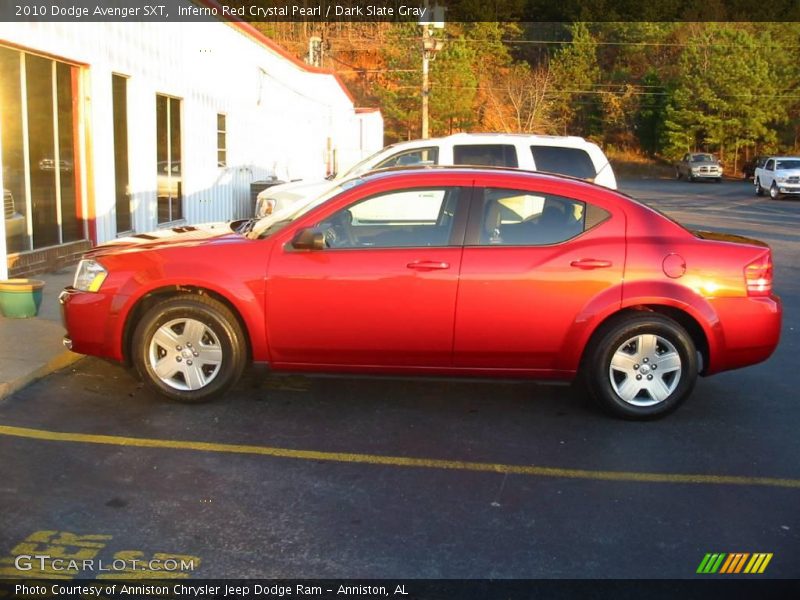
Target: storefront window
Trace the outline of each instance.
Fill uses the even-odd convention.
[[[6,48],[0,47],[0,110],[2,121],[3,194],[8,253],[41,248],[81,239],[85,236],[80,209],[78,179],[77,123],[78,69],[65,63]]]
[[[158,220],[159,224],[172,222],[183,219],[181,160],[181,103],[180,99],[157,95],[157,176]]]
[[[133,230],[129,186],[128,147],[127,110],[127,78],[114,74],[112,78],[112,87],[114,122],[114,155],[116,206],[116,227],[117,233],[126,232]]]
[[[0,142],[0,148],[2,152],[4,209],[7,251],[13,253],[30,249],[27,228],[27,211],[25,187],[25,176],[21,90],[21,53],[0,46],[0,110],[2,138]]]

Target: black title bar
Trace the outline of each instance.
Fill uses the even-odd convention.
[[[324,23],[347,22],[430,22],[442,19],[446,22],[609,22],[614,21],[649,22],[711,21],[800,22],[800,3],[795,0],[774,0],[766,3],[753,0],[421,0],[3,0],[0,4],[0,21],[12,22],[59,21],[120,22],[200,22],[218,20],[239,20],[247,22],[313,22]],[[437,6],[443,8],[441,12],[433,10]]]

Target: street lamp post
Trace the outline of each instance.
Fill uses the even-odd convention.
[[[431,10],[426,5],[425,16],[419,23],[423,27],[422,36],[422,124],[421,138],[425,139],[429,138],[429,97],[430,93],[429,74],[429,65],[430,61],[434,60],[436,53],[442,49],[443,41],[435,38],[431,31],[431,27],[443,29],[444,23],[441,17],[444,10],[437,5],[432,10],[435,18],[440,19],[431,23],[430,19]]]

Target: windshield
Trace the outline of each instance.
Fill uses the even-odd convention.
[[[800,159],[796,160],[779,160],[776,165],[776,169],[780,170],[795,169],[800,169]]]
[[[714,157],[710,154],[698,154],[691,157],[691,162],[715,162]]]
[[[361,179],[352,179],[334,186],[318,196],[310,196],[296,202],[275,213],[262,218],[253,227],[246,236],[251,239],[263,238],[274,234],[298,218],[342,192],[360,183]]]

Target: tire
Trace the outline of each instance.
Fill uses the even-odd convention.
[[[206,296],[188,294],[169,298],[157,303],[147,311],[135,329],[131,354],[135,368],[146,385],[155,391],[175,401],[186,403],[198,403],[210,401],[224,394],[239,380],[247,361],[246,339],[238,320],[224,304]]]
[[[755,190],[756,196],[763,196],[764,194],[764,189],[761,187],[759,179],[755,179]]]
[[[676,168],[676,180],[681,180],[682,176],[682,175],[679,169]]]
[[[695,181],[695,177],[689,172],[687,175],[687,179],[689,182],[693,182]]]
[[[772,200],[778,200],[781,198],[781,194],[778,189],[774,182],[773,182],[770,187],[769,191],[769,195]]]
[[[649,420],[663,417],[675,410],[690,394],[695,385],[698,373],[698,359],[694,342],[684,328],[672,319],[656,313],[644,313],[640,315],[625,314],[608,323],[594,336],[592,344],[588,349],[583,366],[583,375],[591,396],[608,413],[627,420]]]

